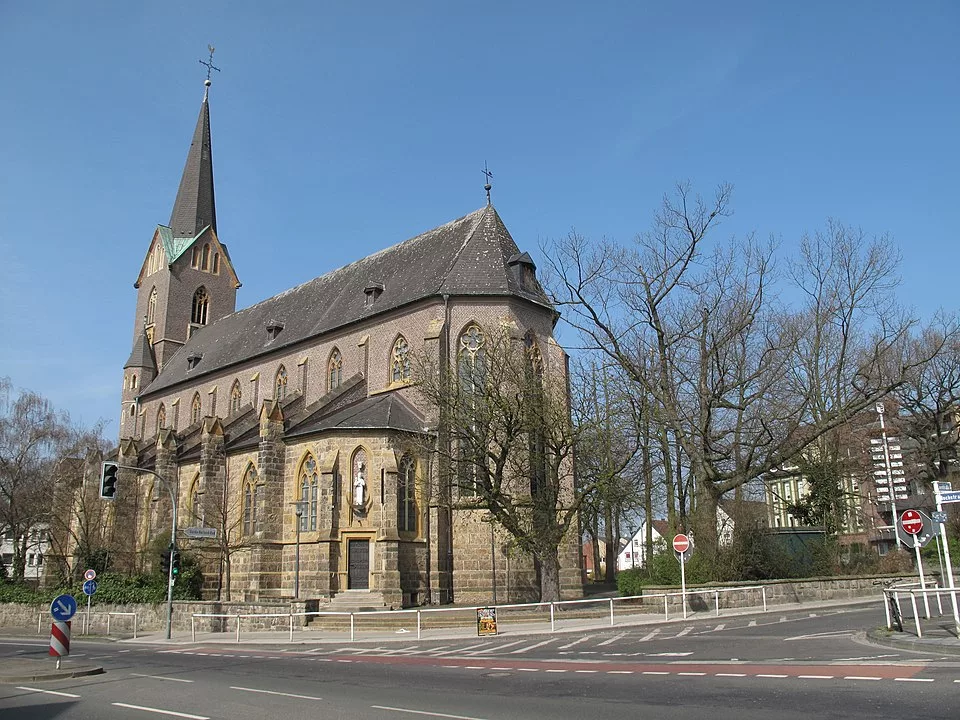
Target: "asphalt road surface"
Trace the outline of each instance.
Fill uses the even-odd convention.
[[[802,718],[960,718],[960,656],[923,655],[872,645],[863,640],[863,632],[883,624],[882,609],[872,606],[716,619],[597,631],[442,641],[268,646],[208,644],[170,646],[74,639],[71,659],[103,665],[104,675],[58,681],[0,685],[0,718],[14,720],[82,719],[157,720],[161,718],[230,719],[408,720],[442,718],[461,720],[598,720],[636,718],[647,720],[790,720]],[[45,657],[46,641],[36,638],[0,637],[0,659]]]

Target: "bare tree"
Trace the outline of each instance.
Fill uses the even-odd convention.
[[[69,419],[65,414],[57,412],[48,400],[36,393],[24,389],[15,394],[9,378],[0,378],[0,529],[11,534],[13,538],[12,580],[19,581],[23,580],[31,529],[49,519],[54,473],[60,448],[66,436]]]
[[[482,350],[466,363],[462,357],[445,372],[429,360],[421,360],[414,375],[426,399],[440,412],[443,440],[428,449],[438,456],[440,466],[450,468],[449,482],[462,506],[486,510],[511,536],[513,545],[533,556],[540,565],[541,601],[559,600],[559,549],[568,533],[576,531],[577,518],[584,499],[594,491],[595,482],[576,488],[573,479],[573,451],[577,436],[571,423],[566,372],[562,362],[544,366],[533,339],[514,339],[505,333],[483,338]]]
[[[719,221],[729,214],[731,187],[722,185],[710,203],[692,194],[688,186],[680,185],[674,195],[666,197],[650,231],[638,236],[633,246],[625,247],[609,241],[594,244],[573,233],[544,252],[552,264],[554,300],[589,348],[606,354],[658,407],[658,416],[682,451],[695,482],[700,548],[710,550],[716,547],[716,510],[719,498],[772,470],[897,387],[926,359],[905,352],[915,321],[885,299],[895,282],[896,256],[886,239],[870,240],[836,223],[807,243],[789,276],[806,295],[798,309],[785,306],[775,295],[780,278],[775,265],[776,245],[749,238],[711,244],[706,240]]]

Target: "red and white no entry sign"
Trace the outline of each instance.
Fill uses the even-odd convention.
[[[675,535],[672,542],[674,550],[679,553],[684,553],[690,548],[690,542],[688,536],[682,533]]]
[[[900,517],[901,526],[905,532],[911,535],[917,535],[923,530],[923,519],[918,511],[911,509],[904,511]]]

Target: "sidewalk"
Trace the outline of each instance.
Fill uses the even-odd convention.
[[[771,605],[766,613],[761,609],[723,609],[719,618],[771,615],[800,610],[810,611],[847,606],[876,606],[878,627],[865,633],[870,642],[913,652],[960,656],[960,641],[954,633],[952,618],[948,615],[921,620],[922,638],[917,638],[913,618],[904,618],[904,633],[886,630],[882,599],[874,598]],[[195,642],[190,631],[175,631],[167,641],[165,631],[140,634],[137,639],[121,639],[117,643],[185,647],[193,645],[224,645],[255,648],[261,651],[269,647],[282,649],[305,645],[351,644],[350,632],[294,628],[292,641],[289,631],[268,631],[242,630],[239,644],[234,630],[218,633],[197,633]],[[713,611],[688,612],[686,620],[679,616],[664,620],[662,615],[624,613],[616,616],[613,626],[605,616],[567,618],[558,612],[553,632],[549,622],[499,622],[498,633],[499,637],[583,632],[680,623],[718,618]],[[73,662],[64,657],[60,672],[54,669],[54,659],[0,658],[0,683],[59,679],[103,672],[102,668]],[[411,615],[398,616],[396,627],[364,631],[358,626],[354,642],[409,642],[417,640],[416,622]],[[463,640],[477,637],[475,625],[425,629],[420,632],[420,640]],[[22,628],[23,635],[46,639]],[[85,636],[75,636],[74,642],[82,642]]]

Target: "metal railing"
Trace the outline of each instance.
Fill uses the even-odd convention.
[[[664,621],[669,621],[671,600],[677,605],[677,597],[685,619],[687,612],[687,598],[694,596],[712,596],[715,615],[720,616],[722,594],[756,592],[764,613],[768,609],[765,585],[752,585],[736,587],[705,588],[683,592],[673,592],[609,598],[592,598],[544,603],[505,604],[493,606],[499,611],[517,610],[544,616],[544,622],[548,613],[551,633],[556,631],[558,610],[562,611],[568,607],[588,605],[606,605],[602,617],[609,617],[609,627],[615,627],[618,607],[645,604],[651,600],[662,601]],[[380,610],[353,612],[347,611],[313,611],[278,613],[191,613],[191,639],[196,642],[198,619],[215,618],[236,620],[234,630],[236,642],[240,643],[243,621],[285,618],[289,640],[293,641],[295,629],[306,624],[310,617],[340,617],[348,619],[350,641],[356,641],[358,619],[362,620],[379,616],[401,617],[408,616],[415,621],[417,640],[422,639],[424,617],[452,613],[470,614],[471,618],[480,605],[467,607],[414,608],[403,610]],[[621,608],[620,615],[624,617],[635,614]],[[303,618],[302,622],[296,623],[296,618]]]
[[[960,590],[956,589],[952,590],[939,587],[938,583],[927,583],[925,588],[918,582],[895,584],[883,589],[885,617],[888,630],[893,630],[904,631],[902,605],[900,599],[901,595],[907,595],[910,599],[915,630],[918,638],[922,638],[922,630],[920,620],[920,613],[917,601],[918,596],[922,599],[925,619],[930,619],[931,615],[929,597],[934,596],[936,600],[938,613],[941,617],[944,613],[942,599],[944,595],[955,599],[960,596]]]
[[[89,635],[94,622],[99,618],[106,617],[106,636],[110,637],[111,633],[112,618],[117,617],[133,618],[133,639],[137,639],[138,635],[139,619],[139,614],[135,612],[109,612],[105,613],[95,613],[89,616],[85,613],[78,613],[74,619],[80,619],[80,635]],[[44,619],[49,623],[51,620],[49,613],[40,612],[38,615],[38,634],[43,633]]]

